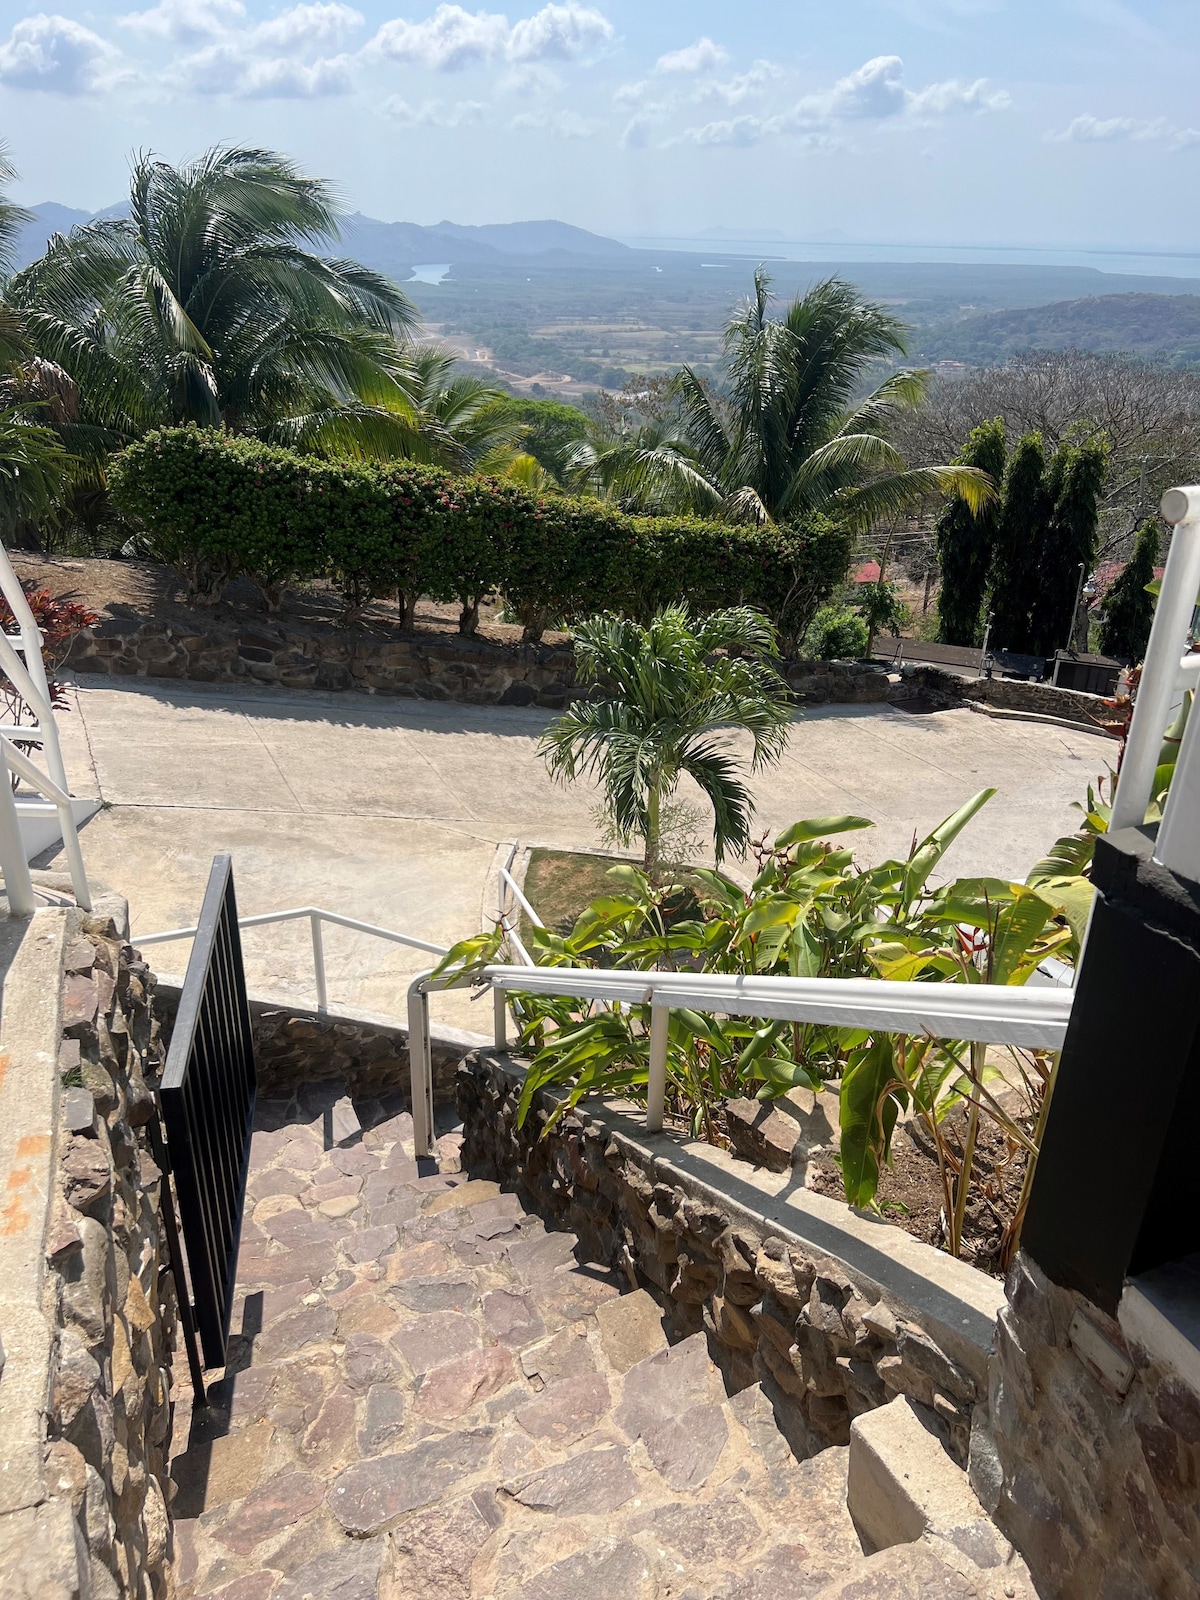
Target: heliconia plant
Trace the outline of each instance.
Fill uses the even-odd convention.
[[[1068,955],[1077,937],[1063,891],[984,877],[932,882],[949,847],[996,791],[985,788],[899,858],[864,869],[835,837],[873,826],[866,817],[842,816],[801,820],[755,848],[756,874],[746,890],[716,870],[685,870],[671,883],[656,883],[632,864],[611,868],[612,892],[592,902],[566,936],[546,928],[529,929],[526,941],[537,964],[817,977],[872,977],[927,982],[1024,984],[1046,957]],[[1000,1073],[981,1046],[812,1024],[720,1017],[674,1007],[669,1016],[667,1111],[695,1137],[718,1141],[724,1100],[750,1095],[767,1102],[799,1086],[839,1096],[841,1169],[847,1201],[872,1208],[899,1117],[919,1117],[937,1148],[945,1198],[945,1243],[959,1254],[980,1119],[992,1119],[1015,1146],[1032,1155],[1036,1144],[1024,1125],[1037,1122],[1053,1065],[1043,1052],[1023,1052],[1001,1087],[1024,1090],[1027,1115],[1012,1115],[995,1089]],[[522,1049],[531,1056],[518,1112],[523,1120],[540,1088],[562,1090],[549,1127],[590,1092],[641,1098],[648,1078],[650,1006],[605,1006],[567,997],[516,995],[512,1001]],[[470,971],[496,959],[504,939],[499,929],[456,946],[442,965]],[[943,1119],[958,1104],[966,1108],[966,1147],[944,1138]]]

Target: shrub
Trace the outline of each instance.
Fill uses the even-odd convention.
[[[613,608],[644,621],[665,605],[684,602],[700,613],[746,603],[768,614],[789,651],[847,570],[851,545],[846,531],[818,516],[796,525],[741,528],[694,518],[636,518],[601,503],[556,495],[541,498],[516,483],[401,463],[327,462],[211,430],[185,428],[153,432],[118,456],[112,467],[113,496],[120,508],[143,524],[152,553],[186,571],[193,597],[215,599],[223,582],[237,573],[253,578],[273,606],[284,582],[328,575],[342,593],[351,619],[372,595],[398,590],[409,621],[417,594],[460,603],[460,631],[473,633],[482,597],[500,590],[523,622],[526,640],[537,640],[550,620],[565,624]]]
[[[860,658],[865,655],[868,643],[868,626],[863,618],[844,604],[833,604],[820,607],[803,637],[803,654],[810,659]]]

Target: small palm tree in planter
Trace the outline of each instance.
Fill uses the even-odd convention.
[[[644,840],[644,868],[653,879],[661,864],[664,811],[685,772],[695,781],[712,805],[714,850],[717,861],[747,848],[753,805],[743,779],[743,763],[721,743],[721,730],[743,729],[753,736],[750,773],[781,757],[793,711],[789,692],[775,665],[779,655],[775,631],[766,617],[747,607],[731,607],[694,620],[684,605],[660,609],[646,626],[608,612],[589,619],[574,630],[577,680],[596,692],[576,702],[545,731],[539,748],[553,777],[565,783],[584,775],[599,777],[604,787],[604,806],[617,838]]]

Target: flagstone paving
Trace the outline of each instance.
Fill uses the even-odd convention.
[[[340,1090],[323,1086],[287,1103],[259,1103],[228,1370],[212,1387],[210,1412],[177,1410],[175,1574],[179,1600],[776,1600],[999,1600],[997,1578],[958,1560],[955,1571],[923,1544],[865,1557],[845,1507],[846,1450],[833,1448],[802,1464],[793,1458],[757,1385],[729,1398],[701,1333],[670,1344],[651,1297],[576,1259],[572,1234],[550,1233],[515,1197],[459,1171],[457,1135],[442,1136],[437,1161],[413,1161],[410,1117],[392,1103],[357,1104],[363,1132],[333,1143],[333,1104]]]

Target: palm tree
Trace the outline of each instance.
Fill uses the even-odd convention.
[[[460,471],[483,471],[506,475],[518,457],[526,428],[505,405],[506,393],[477,378],[454,373],[459,357],[443,347],[430,344],[411,349],[397,377],[399,393],[395,411],[411,427],[413,435],[406,453],[414,459]]]
[[[587,436],[566,451],[563,468],[565,482],[573,489],[612,501],[629,512],[657,514],[681,510],[703,512],[712,510],[715,494],[678,417],[653,418],[634,423],[624,416],[615,428],[600,424],[589,427]]]
[[[781,318],[770,316],[770,279],[759,269],[753,296],[736,312],[725,329],[728,387],[718,395],[688,366],[675,379],[677,410],[673,419],[613,441],[594,441],[593,480],[632,509],[689,511],[756,523],[795,520],[811,512],[826,512],[863,529],[938,492],[955,491],[977,508],[995,492],[985,474],[963,466],[909,469],[887,435],[895,413],[921,403],[929,374],[904,368],[892,374],[863,400],[855,400],[874,365],[904,355],[904,327],[890,312],[864,299],[853,286],[833,277],[796,299]]]
[[[661,609],[645,627],[609,612],[590,619],[574,630],[576,671],[580,683],[598,688],[598,697],[578,700],[544,732],[539,749],[554,779],[572,782],[582,775],[598,776],[604,785],[606,809],[618,838],[642,837],[645,869],[653,877],[659,868],[663,809],[686,772],[712,804],[714,852],[719,863],[727,851],[742,852],[748,844],[753,802],[743,782],[738,758],[720,746],[719,729],[740,727],[752,735],[751,773],[781,756],[792,714],[788,689],[773,666],[779,655],[775,633],[767,618],[749,608],[733,607],[694,620],[683,605]]]
[[[9,157],[6,143],[0,140],[0,282],[7,279],[13,268],[17,241],[22,225],[31,220],[31,214],[10,200],[4,190],[17,179],[17,172]],[[0,366],[9,365],[28,353],[19,318],[9,303],[6,293],[0,299]]]
[[[62,365],[79,386],[90,421],[102,425],[115,445],[153,426],[188,423],[224,427],[310,448],[334,448],[346,441],[403,444],[411,429],[398,379],[403,362],[400,344],[417,316],[410,302],[388,279],[352,261],[327,257],[309,249],[337,236],[339,212],[328,183],[304,176],[289,159],[265,150],[217,147],[182,169],[144,153],[134,164],[129,217],[98,220],[52,240],[44,257],[9,281],[9,295],[39,352]]]

